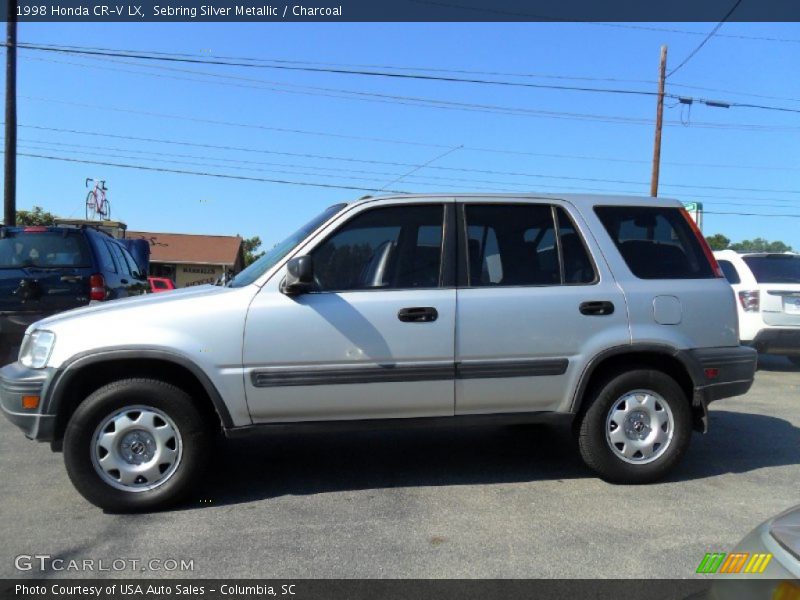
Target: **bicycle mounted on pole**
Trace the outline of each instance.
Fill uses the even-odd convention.
[[[86,216],[87,220],[93,220],[99,216],[100,220],[106,220],[110,219],[111,213],[111,207],[106,193],[108,189],[105,185],[105,180],[95,180],[91,178],[86,178],[85,185],[88,188],[90,182],[94,182],[94,186],[88,193],[86,199]]]

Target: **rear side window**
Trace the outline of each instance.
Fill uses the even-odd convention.
[[[105,272],[111,272],[116,273],[117,269],[115,264],[107,241],[102,240],[97,243],[99,249],[98,253],[98,257],[100,261],[102,270]]]
[[[716,277],[697,238],[679,208],[624,206],[595,207],[596,213],[628,266],[635,276],[642,279],[703,279]]]
[[[758,283],[800,283],[800,256],[788,254],[773,254],[775,255],[755,256],[748,256],[742,257],[753,273]]]
[[[565,211],[548,205],[523,204],[509,205],[465,205],[468,267],[468,285],[472,287],[499,286],[533,286],[590,283],[595,280],[595,273],[583,242]]]
[[[108,246],[112,253],[114,257],[115,261],[119,266],[119,273],[124,276],[125,275],[130,276],[132,275],[131,270],[125,258],[119,245],[113,243],[109,243]]]
[[[730,261],[724,260],[718,260],[718,263],[724,274],[729,283],[734,284],[739,284],[741,280],[735,267]]]
[[[80,232],[41,231],[29,232],[21,231],[19,232],[7,232],[5,237],[0,240],[0,268],[86,268],[92,266],[91,252],[86,241]]]
[[[141,275],[139,265],[131,254],[124,248],[120,246],[120,250],[124,258],[128,264],[128,269],[133,276]]]

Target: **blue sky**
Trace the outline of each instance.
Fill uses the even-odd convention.
[[[20,153],[325,184],[406,191],[520,191],[649,193],[655,99],[647,97],[261,69],[101,59],[19,50],[19,124],[102,134],[93,135],[19,127]],[[526,82],[655,91],[660,44],[669,45],[669,67],[676,67],[703,38],[699,35],[595,24],[482,23],[250,24],[197,23],[155,24],[22,23],[19,27],[19,42],[359,65],[498,72],[508,75],[448,75]],[[800,114],[739,108],[682,107],[666,101],[660,195],[705,203],[705,234],[724,233],[736,241],[759,236],[800,245]],[[59,215],[83,217],[86,177],[106,178],[114,216],[125,221],[131,229],[191,233],[259,235],[268,247],[329,204],[361,196],[367,192],[172,174],[19,157],[18,208],[40,205]],[[716,36],[669,80],[668,93],[800,109],[800,25],[726,23],[719,34],[778,38],[791,41],[769,41]],[[654,27],[706,33],[714,24],[654,24]],[[432,108],[399,96],[473,105]],[[623,122],[576,118],[575,114],[625,118]],[[733,212],[798,216],[773,217],[714,214]],[[159,139],[183,144],[137,141],[128,137]],[[405,180],[394,181],[428,161]]]

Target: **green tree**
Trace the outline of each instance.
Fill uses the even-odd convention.
[[[18,226],[48,226],[55,225],[56,216],[40,207],[35,205],[30,211],[26,210],[18,210],[16,216],[16,221]]]
[[[741,253],[748,252],[770,252],[779,253],[792,251],[792,247],[781,241],[769,241],[759,237],[752,240],[745,240],[730,245],[730,249],[734,250]]]
[[[707,236],[706,239],[711,249],[715,251],[728,249],[730,245],[730,239],[722,234],[717,233],[711,236]]]
[[[244,267],[248,266],[263,255],[265,251],[257,252],[262,243],[259,236],[255,236],[253,237],[243,239],[242,243],[244,258]]]

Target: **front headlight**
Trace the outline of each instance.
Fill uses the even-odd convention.
[[[55,334],[49,331],[39,330],[35,330],[30,335],[26,335],[21,346],[19,356],[19,362],[23,365],[30,368],[38,369],[42,368],[46,365],[52,351],[55,341]]]

